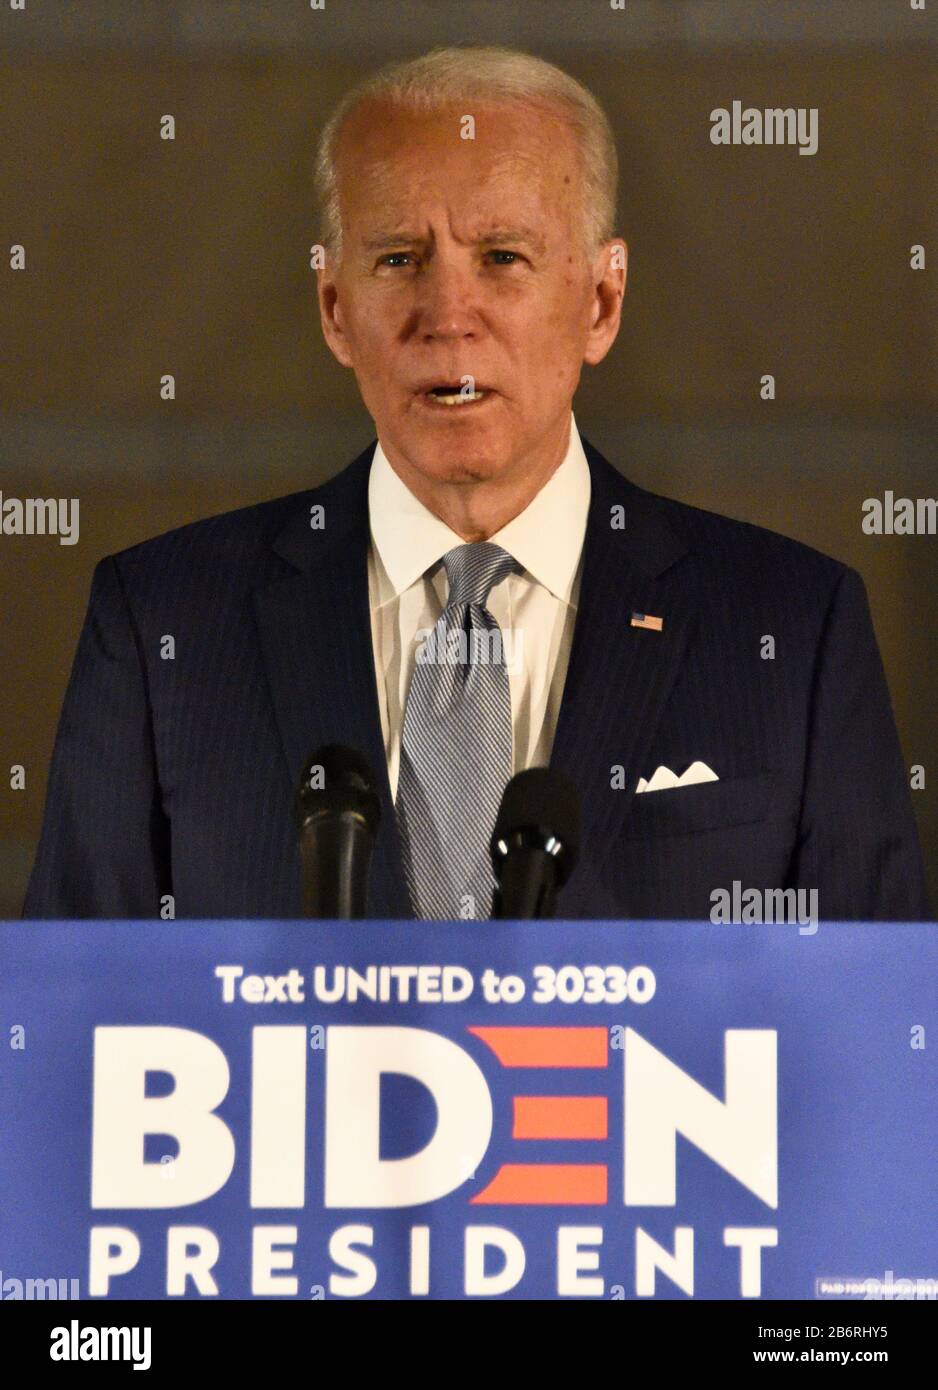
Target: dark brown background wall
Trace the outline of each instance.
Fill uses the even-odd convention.
[[[630,281],[620,339],[604,365],[586,374],[574,407],[581,430],[638,484],[796,536],[858,568],[866,579],[908,764],[925,765],[926,788],[912,793],[938,902],[938,571],[935,536],[869,537],[860,530],[864,498],[938,494],[936,455],[934,90],[938,3],[919,13],[903,0],[781,0],[774,4],[635,0],[619,12],[602,0],[534,0],[523,7],[500,3],[332,3],[319,12],[282,0],[236,3],[58,2],[0,14],[0,346],[0,487],[6,496],[79,497],[81,542],[0,535],[3,612],[0,683],[0,915],[18,916],[36,839],[56,721],[96,561],[103,555],[195,518],[308,486],[342,467],[373,435],[352,379],[330,359],[319,330],[308,247],[319,238],[309,172],[318,129],[344,88],[384,61],[448,42],[505,42],[557,61],[591,87],[611,114],[621,159],[620,229],[631,245]],[[819,108],[819,153],[809,158],[788,147],[714,147],[709,140],[711,109],[742,104]],[[26,791],[10,791],[8,768],[26,764]],[[10,270],[8,247],[26,247],[27,270]],[[759,400],[762,374],[776,376],[777,400]],[[162,374],[175,375],[177,400],[159,400]],[[926,245],[926,270],[910,270],[910,246]],[[176,117],[176,140],[159,139],[160,117]]]

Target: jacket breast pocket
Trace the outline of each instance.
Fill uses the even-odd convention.
[[[776,787],[776,775],[772,770],[745,776],[633,795],[624,831],[625,839],[639,839],[651,836],[681,835],[763,821],[773,807],[772,794]]]

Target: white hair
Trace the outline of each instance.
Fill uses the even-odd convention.
[[[548,107],[567,121],[579,145],[581,157],[580,197],[582,201],[581,234],[585,251],[590,255],[612,237],[615,220],[618,162],[612,128],[600,104],[585,87],[560,68],[536,56],[501,46],[467,46],[436,49],[415,59],[389,64],[346,93],[327,121],[318,141],[314,179],[323,219],[322,242],[337,257],[341,256],[342,233],[336,167],[336,150],[342,126],[353,112],[368,101],[382,100],[414,110],[434,111],[454,100],[518,101]]]

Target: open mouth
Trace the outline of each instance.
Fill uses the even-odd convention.
[[[494,393],[487,388],[479,388],[470,390],[460,384],[450,384],[446,383],[429,388],[421,393],[422,398],[431,404],[452,408],[463,408],[483,401]]]

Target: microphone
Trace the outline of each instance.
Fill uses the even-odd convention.
[[[299,828],[302,865],[303,909],[305,917],[324,919],[349,919],[366,917],[368,879],[373,843],[380,819],[380,804],[369,762],[360,752],[339,744],[321,746],[306,761],[293,809]]]
[[[493,917],[503,919],[549,918],[553,916],[556,893],[567,880],[578,858],[580,829],[580,799],[577,787],[566,775],[550,768],[531,768],[516,775],[507,785],[498,814],[490,845],[497,886],[493,904]]]

